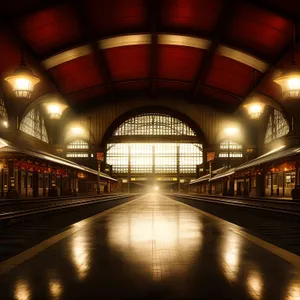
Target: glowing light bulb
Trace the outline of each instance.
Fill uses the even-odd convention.
[[[291,78],[287,80],[288,88],[289,89],[293,90],[300,89],[300,78],[298,77],[291,77]]]
[[[72,130],[71,131],[73,135],[79,135],[83,134],[84,130],[83,128],[79,127],[74,127],[70,129]]]
[[[3,122],[3,126],[7,128],[8,128],[8,121],[4,120]]]
[[[225,128],[225,134],[228,136],[233,136],[238,133],[239,129],[238,131],[238,128],[234,127],[227,127],[229,128]]]
[[[251,104],[247,105],[246,106],[248,110],[248,113],[251,118],[255,119],[259,118],[262,113],[264,109],[264,104],[258,103],[249,103]]]
[[[31,90],[31,82],[28,78],[22,77],[24,78],[17,78],[16,80],[15,89],[18,90]]]

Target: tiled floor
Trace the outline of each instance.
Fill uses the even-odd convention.
[[[287,262],[244,238],[241,234],[242,230],[228,223],[220,222],[170,199],[157,194],[149,194],[108,213],[82,223],[79,228],[70,231],[50,247],[24,262],[0,277],[0,299],[146,299],[257,299],[287,299],[300,300],[300,271]]]

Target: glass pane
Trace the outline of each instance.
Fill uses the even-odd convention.
[[[22,119],[20,126],[20,130],[34,137],[47,143],[49,142],[48,140],[48,136],[44,121],[44,119],[39,109],[40,108],[33,108],[32,110],[28,112],[26,116]]]

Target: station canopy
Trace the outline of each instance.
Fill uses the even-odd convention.
[[[155,96],[163,94],[184,96],[190,103],[204,103],[218,108],[234,111],[253,89],[253,70],[256,70],[256,85],[255,90],[276,99],[280,98],[280,88],[272,81],[274,73],[277,69],[290,63],[290,52],[292,48],[292,26],[299,23],[300,5],[293,0],[241,0],[237,1],[213,0],[112,0],[108,1],[90,0],[59,1],[55,0],[15,0],[13,1],[1,1],[0,8],[1,19],[0,40],[0,76],[5,79],[20,63],[20,47],[24,52],[26,62],[41,79],[33,95],[32,100],[46,93],[58,91],[75,111],[96,106],[105,101],[120,100],[130,95],[148,95]],[[4,93],[11,93],[8,83],[4,83]],[[298,53],[295,61],[299,61]]]

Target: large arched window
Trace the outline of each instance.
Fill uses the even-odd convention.
[[[267,129],[264,142],[267,143],[271,142],[273,140],[288,134],[289,130],[289,126],[288,123],[282,114],[282,113],[275,109],[272,109],[268,121]]]
[[[172,117],[168,115],[155,113],[151,114],[144,114],[136,116],[127,120],[120,126],[117,129],[113,134],[117,136],[132,135],[175,135],[196,136],[195,132],[186,124],[180,120],[176,118]]]
[[[35,107],[27,113],[27,114],[22,120],[20,126],[20,130],[34,137],[47,143],[49,142],[48,137],[47,131],[45,125],[44,119],[42,115],[41,110],[37,107]]]
[[[156,113],[139,115],[127,120],[116,129],[107,146],[107,163],[112,165],[114,175],[125,173],[137,174],[176,174],[179,172],[182,174],[196,175],[196,166],[202,163],[202,144],[200,144],[198,138],[192,128],[180,120],[168,115]]]

